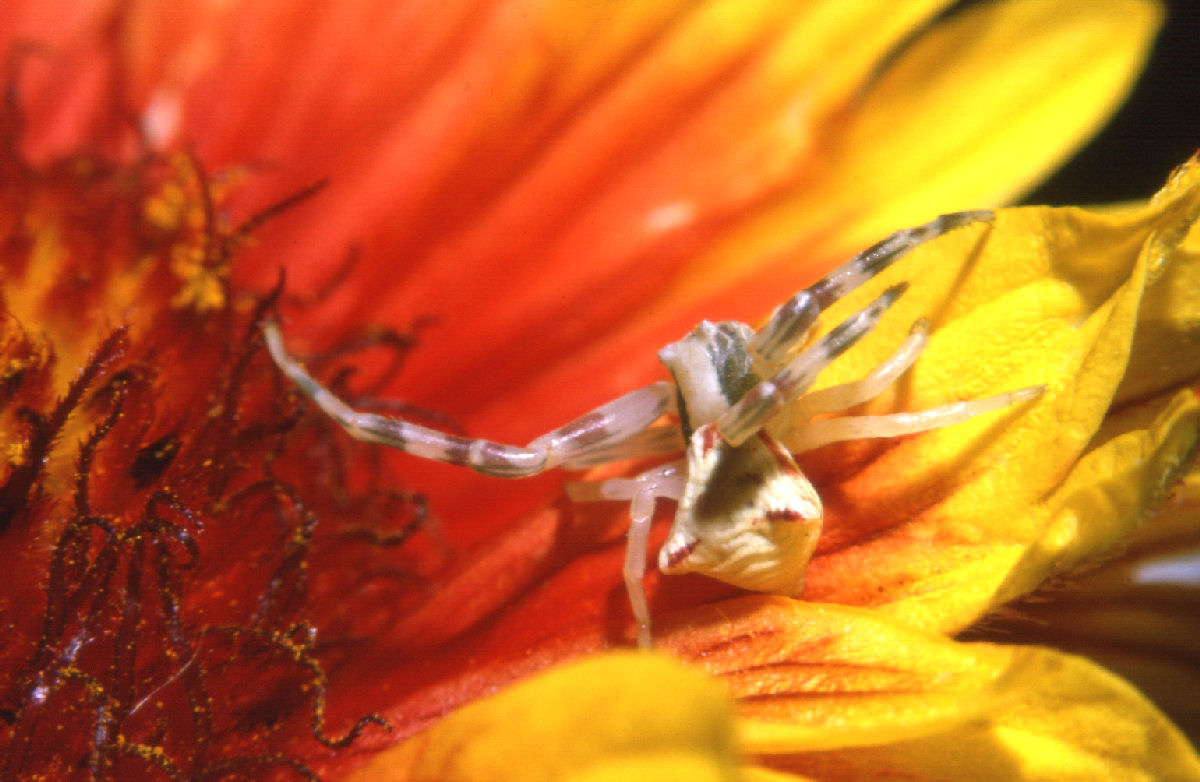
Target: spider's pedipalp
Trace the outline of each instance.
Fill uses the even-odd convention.
[[[716,422],[716,428],[724,440],[734,446],[740,445],[762,426],[788,401],[806,390],[815,380],[820,371],[874,327],[885,312],[905,291],[908,283],[900,283],[891,287],[865,308],[852,315],[811,346],[794,358],[772,377],[759,383],[726,411]]]
[[[805,336],[821,312],[839,299],[844,297],[919,245],[956,228],[972,223],[992,220],[995,214],[989,210],[970,210],[942,215],[923,225],[895,232],[851,259],[778,307],[752,341],[751,348],[766,361],[777,361]]]

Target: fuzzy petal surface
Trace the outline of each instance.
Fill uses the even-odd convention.
[[[727,680],[739,698],[744,746],[767,766],[817,779],[966,778],[986,780],[1193,779],[1200,775],[1200,760],[1180,732],[1133,687],[1088,660],[1043,648],[958,643],[917,630],[873,612],[839,606],[815,605],[775,598],[747,598],[728,613],[732,633],[723,644],[712,645],[704,664]]]

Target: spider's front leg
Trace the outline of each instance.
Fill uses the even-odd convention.
[[[674,389],[670,383],[661,382],[636,390],[602,406],[540,437],[523,447],[454,435],[413,423],[355,410],[312,377],[298,361],[287,352],[278,324],[266,320],[261,326],[270,355],[283,373],[324,412],[332,418],[353,438],[389,446],[420,457],[467,467],[487,475],[510,478],[530,476],[555,466],[594,463],[597,454],[608,454],[618,450],[621,444],[649,427],[659,417],[673,409]],[[661,437],[641,437],[653,446]]]
[[[807,349],[792,359],[772,377],[762,381],[748,391],[715,421],[716,429],[723,440],[734,446],[739,446],[763,427],[788,401],[797,397],[813,383],[820,372],[875,326],[884,313],[905,291],[908,283],[900,283],[889,288],[867,307],[852,315]]]
[[[778,307],[751,342],[751,349],[765,360],[774,363],[781,359],[806,336],[822,311],[894,263],[916,247],[956,228],[993,219],[995,214],[989,210],[970,210],[942,215],[923,225],[897,231],[852,258]]]
[[[864,379],[825,389],[805,397],[800,396],[826,366],[873,328],[881,316],[904,291],[905,284],[891,287],[867,307],[851,316],[793,359],[772,377],[756,385],[715,422],[716,429],[727,443],[738,446],[765,425],[768,420],[790,400],[798,399],[792,413],[795,421],[803,421],[816,415],[845,409],[869,400],[880,393],[913,364],[927,343],[928,323],[922,319],[915,323],[909,337],[892,356],[883,362]],[[794,454],[844,440],[907,435],[960,423],[976,416],[1039,398],[1045,386],[1034,386],[975,400],[955,402],[925,411],[874,416],[854,416],[807,422],[797,427],[788,438],[788,445]]]
[[[782,369],[738,400],[717,422],[717,429],[726,441],[736,446],[754,434],[790,399],[797,397],[815,380],[817,373],[871,329],[886,310],[904,291],[906,284],[893,286],[867,308],[851,316],[815,345],[788,361],[789,352],[806,337],[822,311],[878,274],[916,247],[956,228],[993,219],[994,213],[989,210],[973,210],[942,215],[923,225],[898,231],[860,253],[777,308],[750,342],[750,349],[770,366],[787,361]]]

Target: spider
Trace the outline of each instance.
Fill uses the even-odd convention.
[[[920,244],[960,226],[993,218],[989,210],[945,214],[926,224],[892,234],[780,305],[758,332],[741,321],[701,322],[690,334],[658,351],[674,382],[659,381],[603,405],[521,447],[449,434],[422,425],[355,410],[318,382],[286,350],[278,324],[267,320],[262,326],[269,352],[281,371],[352,437],[503,478],[526,477],[554,467],[579,470],[611,462],[682,452],[682,456],[632,477],[567,483],[567,494],[575,501],[628,501],[632,507],[623,574],[641,648],[652,646],[651,619],[643,587],[650,527],[658,500],[677,501],[675,520],[658,557],[658,569],[667,574],[698,572],[748,590],[792,596],[799,593],[824,520],[820,496],[793,459],[795,455],[836,441],[897,436],[943,427],[1039,397],[1045,387],[1032,387],[971,401],[961,401],[918,412],[811,419],[858,405],[880,394],[913,364],[928,342],[928,321],[918,320],[897,350],[862,379],[805,394],[824,368],[872,329],[908,285],[900,282],[802,350],[821,312]]]

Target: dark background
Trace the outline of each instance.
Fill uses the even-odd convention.
[[[1152,52],[1149,63],[1128,100],[1107,126],[1055,175],[1025,199],[1025,203],[1057,205],[1099,203],[1149,197],[1162,185],[1170,171],[1200,149],[1200,0],[1174,0],[1168,3],[1168,15]]]

